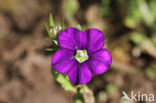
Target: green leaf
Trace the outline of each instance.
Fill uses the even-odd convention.
[[[53,28],[55,26],[52,14],[50,12],[49,22],[50,20],[50,26]]]
[[[77,90],[72,84],[69,80],[68,76],[67,75],[63,75],[59,73],[52,69],[52,73],[54,76],[57,82],[61,84],[61,85],[64,89],[64,90],[68,91],[72,91],[72,92],[76,93]]]
[[[61,30],[64,30],[65,29],[64,20],[64,16],[62,19],[61,26]]]
[[[49,48],[44,49],[47,51],[55,51],[57,49]]]
[[[76,26],[77,29],[81,31],[82,31],[82,28],[80,24]]]

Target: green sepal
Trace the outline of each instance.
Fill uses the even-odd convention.
[[[51,32],[50,31],[47,23],[45,23],[45,26],[49,36],[53,39],[55,38],[54,34]]]
[[[53,41],[58,47],[58,41],[55,39],[53,39]]]
[[[80,24],[76,26],[77,29],[81,31],[82,31],[82,28]]]

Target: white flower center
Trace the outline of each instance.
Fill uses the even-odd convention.
[[[87,51],[85,50],[77,50],[76,52],[75,59],[80,63],[81,63],[87,60],[88,58]]]

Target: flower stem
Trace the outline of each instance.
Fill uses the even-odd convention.
[[[80,86],[78,89],[77,87],[77,92],[74,96],[74,102],[77,103],[95,103],[95,99],[93,93],[94,92],[85,85],[83,85],[84,86]]]

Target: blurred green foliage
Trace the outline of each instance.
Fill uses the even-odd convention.
[[[109,14],[110,12],[110,7],[109,9],[110,1],[111,0],[102,0],[102,13],[104,16]]]
[[[118,90],[117,89],[116,85],[109,83],[111,84],[107,84],[106,87],[106,91],[109,93],[114,93]]]
[[[142,49],[148,53],[153,57],[155,57],[156,55],[154,52],[156,49],[156,12],[155,13],[156,7],[156,0],[119,0],[113,1],[105,0],[101,0],[102,4],[102,13],[105,21],[105,19],[110,19],[109,16],[116,16],[112,18],[119,18],[121,21],[119,25],[127,28],[130,29],[130,30],[125,33],[129,34],[129,38],[128,39],[132,41],[135,45],[139,46],[142,45],[149,45],[150,48],[147,48],[143,46],[141,49]],[[152,45],[152,46],[145,42],[147,39]],[[151,49],[152,47],[152,51]]]
[[[138,45],[142,43],[143,41],[149,39],[142,33],[136,32],[132,32],[134,33],[131,33],[130,37],[133,42]]]
[[[143,28],[142,24],[143,22],[143,25],[147,26],[151,31],[155,32],[156,31],[155,27],[156,29],[156,11],[155,13],[156,7],[156,1],[154,0],[117,0],[112,2],[116,5],[117,5],[117,10],[112,9],[111,4],[113,3],[109,1],[111,0],[101,0],[102,4],[102,12],[103,16],[108,16],[115,13],[116,12],[118,12],[120,16],[120,17],[122,20],[124,24],[124,25],[128,27],[136,30],[137,29],[141,30],[142,26]],[[120,14],[124,14],[122,17]],[[152,32],[151,36],[153,34]]]
[[[62,8],[63,6],[63,9],[64,15],[68,22],[72,22],[73,21],[73,17],[77,10],[78,10],[79,6],[78,2],[76,1],[78,0],[65,0],[63,3]]]
[[[146,67],[145,73],[147,76],[148,77],[151,79],[154,79],[156,76],[156,68],[154,67],[148,67],[147,69]]]

